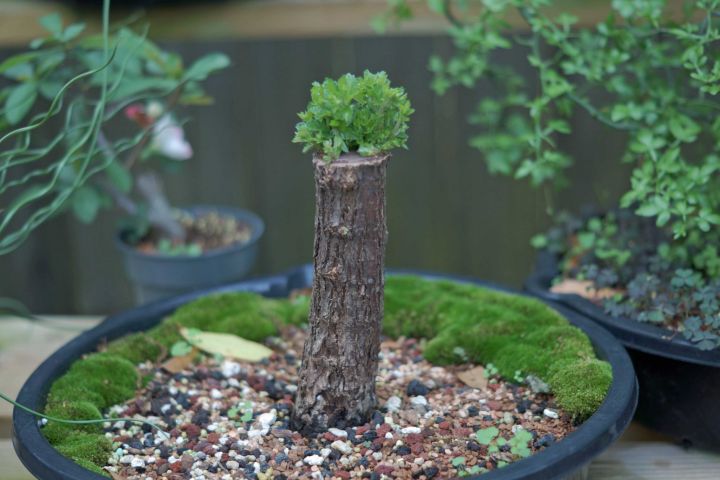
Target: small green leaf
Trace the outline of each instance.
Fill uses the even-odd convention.
[[[42,17],[39,20],[40,25],[43,27],[54,36],[60,38],[62,34],[62,19],[59,13],[55,12]]]
[[[214,72],[225,68],[230,65],[230,60],[227,55],[220,53],[214,53],[205,56],[199,59],[188,68],[183,77],[186,80],[193,80],[197,81],[206,79],[208,75]]]
[[[78,36],[83,32],[85,28],[85,24],[81,22],[75,23],[68,26],[64,31],[60,37],[61,40],[65,42],[72,40]]]
[[[116,188],[117,187],[122,193],[128,193],[132,190],[133,181],[132,176],[128,170],[116,161],[112,161],[106,168],[106,172],[110,180]]]
[[[97,191],[93,187],[85,185],[76,190],[71,197],[71,204],[73,212],[78,219],[79,220],[84,223],[89,223],[94,220],[101,206],[101,198]]]
[[[193,347],[188,343],[184,341],[178,341],[173,344],[170,349],[170,355],[174,357],[186,356],[192,351]]]
[[[476,433],[476,438],[479,443],[483,445],[489,445],[499,434],[499,429],[495,427],[490,427],[478,430]]]
[[[451,460],[451,464],[455,467],[458,467],[465,464],[466,460],[466,458],[462,456],[458,456],[460,457],[456,457]]]
[[[13,126],[18,123],[25,117],[32,107],[37,97],[37,88],[36,84],[28,82],[17,85],[12,89],[5,102],[5,115],[8,122]]]

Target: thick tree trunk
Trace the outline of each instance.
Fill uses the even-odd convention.
[[[316,434],[330,427],[343,427],[365,423],[376,403],[375,386],[383,309],[384,281],[384,255],[386,238],[385,205],[385,183],[388,154],[365,158],[355,154],[347,154],[328,164],[318,158],[314,159],[316,191],[316,206],[313,289],[309,321],[309,337],[305,344],[293,417],[293,426],[306,435]]]

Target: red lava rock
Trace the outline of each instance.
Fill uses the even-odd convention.
[[[440,429],[445,430],[449,430],[451,427],[451,423],[448,421],[444,421],[440,423],[439,422],[438,426]]]
[[[393,429],[392,428],[389,424],[384,423],[376,429],[376,431],[379,437],[383,437],[389,432]]]
[[[408,434],[405,438],[405,442],[410,445],[414,444],[415,443],[422,443],[424,440],[424,436],[421,434]]]
[[[329,432],[325,432],[321,437],[327,441],[332,442],[338,439],[336,436]]]
[[[368,431],[370,430],[370,429],[369,425],[363,425],[361,426],[356,428],[356,435],[362,435]]]
[[[343,479],[346,480],[350,479],[350,473],[344,470],[339,470],[333,473],[334,475]]]
[[[231,459],[227,453],[223,453],[221,458],[220,459],[221,462],[224,463]]]
[[[470,436],[473,432],[473,430],[469,428],[456,428],[452,430],[452,432],[453,436],[457,438],[464,438]]]
[[[184,428],[189,438],[193,439],[199,437],[201,432],[201,428],[199,426],[192,424],[185,424]]]
[[[217,444],[219,441],[220,436],[219,434],[215,432],[210,432],[207,437],[207,441],[212,444]]]
[[[185,469],[180,461],[177,461],[171,464],[170,465],[170,470],[175,473],[179,473],[183,471]]]
[[[172,438],[176,438],[180,436],[181,432],[177,428],[173,428],[169,433]]]
[[[497,411],[498,410],[502,410],[502,406],[501,402],[497,401],[489,400],[486,405],[489,409]]]
[[[375,473],[382,475],[388,475],[388,476],[393,472],[395,468],[391,466],[382,464],[378,465],[375,469]]]
[[[384,438],[378,438],[374,440],[373,440],[372,444],[374,448],[380,448],[382,447],[385,440]]]

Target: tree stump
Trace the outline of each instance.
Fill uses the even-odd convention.
[[[313,161],[315,170],[316,206],[314,256],[314,274],[309,322],[309,336],[305,344],[299,378],[299,383],[292,419],[294,428],[306,435],[312,435],[334,427],[342,428],[365,423],[376,405],[375,384],[377,371],[384,296],[384,255],[387,234],[385,216],[385,184],[388,154],[362,158],[356,154],[345,154],[329,164],[316,156]]]

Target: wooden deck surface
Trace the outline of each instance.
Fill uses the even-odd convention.
[[[720,455],[696,450],[686,450],[672,443],[667,439],[634,423],[618,442],[601,455],[589,466],[587,480],[715,480],[720,478]],[[0,319],[0,388],[5,392],[15,396],[24,381],[37,366],[50,354],[82,330],[92,327],[101,317],[46,317],[53,328],[20,320]],[[24,468],[15,455],[10,441],[11,407],[4,403],[0,403],[0,480],[29,480],[33,478]]]

